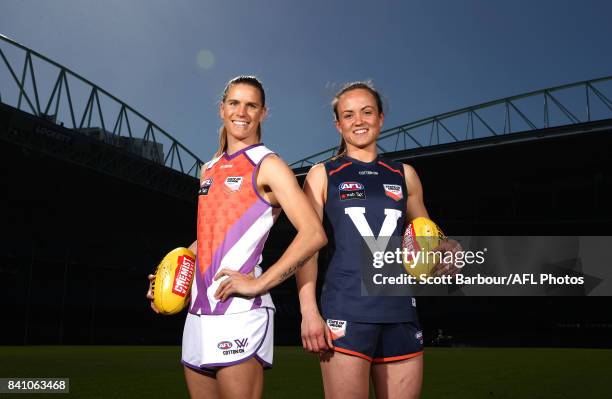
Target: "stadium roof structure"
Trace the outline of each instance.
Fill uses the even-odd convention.
[[[491,145],[517,137],[536,139],[543,137],[542,131],[552,128],[588,125],[592,122],[601,121],[612,118],[612,75],[601,78],[567,84],[526,93],[496,100],[464,108],[411,122],[382,131],[377,143],[380,153],[394,153],[410,151],[411,154],[428,151],[438,147],[457,149],[461,146],[468,146],[485,141]],[[329,159],[337,153],[338,145],[294,162],[290,166],[301,173],[306,168]],[[576,129],[576,132],[589,131],[589,127]]]
[[[100,87],[64,66],[25,46],[5,36],[0,34],[0,102],[77,132],[96,138],[106,143],[179,172],[197,178],[202,162],[198,157],[167,132],[135,109]],[[101,160],[101,169],[105,161]]]

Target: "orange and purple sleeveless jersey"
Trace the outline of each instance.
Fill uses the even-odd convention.
[[[261,163],[265,157],[274,153],[262,144],[257,144],[246,148],[231,155],[224,154],[204,164],[200,184],[197,223],[197,246],[196,271],[192,288],[190,313],[195,314],[218,315],[242,312],[262,307],[275,308],[269,293],[252,298],[232,296],[222,303],[213,297],[222,279],[214,281],[214,277],[220,270],[225,268],[238,271],[244,274],[253,272],[257,278],[261,273],[262,251],[270,230],[281,209],[274,207],[259,194],[255,181],[257,172]]]

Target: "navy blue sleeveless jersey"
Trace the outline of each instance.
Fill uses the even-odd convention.
[[[361,268],[364,260],[359,258],[366,245],[364,237],[369,236],[379,240],[381,236],[401,236],[405,225],[407,193],[402,163],[384,161],[379,158],[367,163],[345,156],[325,163],[327,178],[327,198],[324,210],[324,220],[328,234],[331,257],[322,292],[321,300],[322,314],[327,319],[344,320],[373,323],[391,323],[417,320],[415,303],[410,296],[370,296],[362,294],[362,275]],[[396,248],[387,248],[389,252]]]

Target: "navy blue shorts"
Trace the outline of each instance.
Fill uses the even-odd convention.
[[[327,324],[332,334],[333,350],[338,352],[360,357],[374,363],[383,363],[403,360],[418,356],[423,353],[423,336],[418,322],[386,323],[366,323],[327,319]]]

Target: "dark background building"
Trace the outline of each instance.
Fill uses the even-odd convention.
[[[0,103],[0,160],[2,175],[0,262],[1,299],[5,309],[0,337],[1,344],[180,344],[184,316],[162,317],[152,313],[144,296],[148,285],[146,278],[166,252],[175,247],[189,245],[195,237],[197,180],[134,151],[67,128]],[[385,153],[386,158],[408,162],[417,169],[425,189],[425,200],[431,216],[451,235],[606,235],[612,225],[612,211],[608,208],[612,194],[612,119],[534,132],[474,140],[463,144],[443,144],[422,149]],[[454,345],[474,345],[611,347],[610,297],[420,297],[419,314],[429,342],[437,335],[440,328]],[[300,315],[294,279],[290,279],[272,291],[276,307],[276,344],[299,344]],[[270,235],[264,254],[264,267],[272,263],[286,248],[294,231],[283,215]],[[295,170],[301,182],[306,167]],[[321,280],[326,268],[324,253],[320,272]]]

